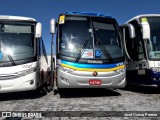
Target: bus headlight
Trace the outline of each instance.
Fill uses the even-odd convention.
[[[72,69],[60,66],[60,68],[59,66],[60,70],[66,72],[71,73],[75,70]]]
[[[121,69],[116,70],[116,72],[120,73],[124,73],[125,72],[125,68],[121,68]]]
[[[24,76],[32,73],[36,71],[37,69],[37,67],[36,67],[26,70],[14,73],[17,74],[19,75],[17,76]]]
[[[160,72],[160,68],[158,67],[154,67],[150,69],[154,72]]]

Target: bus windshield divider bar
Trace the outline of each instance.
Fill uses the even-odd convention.
[[[113,61],[113,59],[106,48],[103,45],[102,41],[100,39],[97,39],[98,43],[100,43],[100,45],[102,45],[102,46],[100,46],[97,44],[100,47],[103,53],[106,56],[106,58],[109,57],[110,62]],[[103,46],[103,47],[102,46]]]
[[[0,47],[1,46],[5,53],[8,57],[12,64],[13,65],[15,66],[16,64],[13,59],[11,55],[7,52],[6,48],[1,40],[0,41],[0,45],[1,43]]]
[[[81,49],[77,57],[75,62],[78,62],[81,56],[84,52],[84,49],[89,41],[89,39],[86,39],[86,40]],[[81,52],[83,49],[83,53]]]

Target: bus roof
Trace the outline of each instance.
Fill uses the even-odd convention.
[[[33,18],[27,17],[18,16],[14,16],[4,15],[0,15],[0,20],[12,20],[25,21],[37,21]]]
[[[105,14],[96,13],[82,12],[66,12],[61,14],[75,15],[79,15],[88,16],[99,17],[112,18],[111,16],[103,15]]]
[[[135,20],[139,21],[139,18],[142,17],[160,17],[160,14],[142,14],[144,15],[139,15],[132,18],[128,21],[125,23],[129,23],[131,21]]]

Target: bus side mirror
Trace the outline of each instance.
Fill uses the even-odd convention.
[[[122,29],[127,27],[129,31],[129,34],[130,38],[135,38],[135,29],[133,25],[128,23],[128,24],[121,25],[122,30],[124,30]]]
[[[131,39],[135,38],[135,29],[133,25],[128,23],[128,24],[121,25],[120,27],[123,34],[123,42],[124,48],[126,55],[129,60],[133,61],[130,56],[127,49],[126,40],[129,38],[126,38],[126,33],[130,35],[127,36],[131,38]]]
[[[36,25],[36,38],[41,38],[42,36],[42,25],[39,21]]]
[[[133,25],[131,24],[127,24],[129,30],[130,38],[135,38],[135,29]]]
[[[50,22],[50,34],[55,34],[56,32],[56,21],[53,17]]]
[[[141,22],[142,29],[142,33],[143,39],[150,39],[150,27],[148,22]]]

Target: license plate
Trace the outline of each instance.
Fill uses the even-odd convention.
[[[102,81],[100,80],[89,80],[89,85],[101,85],[102,83]]]
[[[145,75],[145,70],[138,70],[138,75]]]

